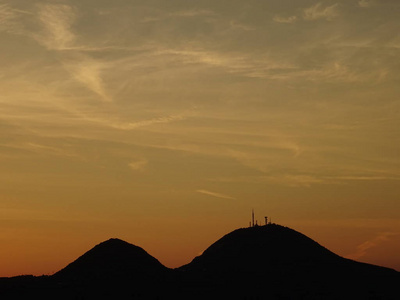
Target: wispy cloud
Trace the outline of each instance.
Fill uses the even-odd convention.
[[[44,145],[35,143],[30,143],[26,144],[26,149],[29,150],[48,155],[62,156],[69,157],[75,157],[75,158],[79,157],[79,155],[73,152],[69,151],[69,149]]]
[[[97,59],[91,57],[83,52],[103,51],[105,49],[101,49],[94,47],[89,47],[77,44],[78,36],[73,30],[73,26],[78,17],[78,13],[75,8],[69,5],[55,4],[43,4],[38,6],[38,17],[43,26],[43,31],[38,33],[32,34],[33,38],[48,49],[59,52],[61,61],[66,70],[69,71],[73,78],[84,85],[87,89],[99,96],[101,100],[108,102],[113,101],[107,93],[104,87],[102,76],[102,71],[106,68],[107,64]]]
[[[298,171],[293,169],[293,173],[256,176],[223,177],[209,179],[209,181],[215,182],[234,183],[246,183],[267,184],[271,184],[292,187],[311,187],[317,185],[322,185],[326,184],[333,185],[344,185],[354,181],[382,181],[384,180],[399,181],[400,177],[392,176],[352,176],[326,176],[318,172],[310,170],[310,174],[294,174]]]
[[[165,124],[177,121],[183,120],[187,118],[184,114],[181,114],[177,115],[173,115],[146,120],[128,123],[124,123],[112,124],[111,126],[118,129],[129,130],[131,130],[143,127],[150,126],[156,124]]]
[[[282,17],[282,16],[277,15],[273,17],[273,21],[279,23],[295,23],[297,20],[297,16]]]
[[[66,145],[59,145],[56,147],[39,143],[33,142],[11,142],[9,143],[4,143],[0,144],[0,147],[11,150],[9,156],[13,158],[13,153],[17,152],[17,155],[21,155],[21,153],[27,153],[45,156],[54,156],[74,158],[81,158],[79,154],[78,154],[72,149],[68,147],[63,147]]]
[[[322,178],[318,178],[317,176],[307,175],[285,175],[281,176],[277,175],[279,176],[267,176],[263,177],[263,180],[268,183],[284,185],[291,187],[310,187],[313,185],[327,183],[325,182],[327,181]]]
[[[30,12],[16,9],[11,6],[7,4],[0,4],[0,31],[4,31],[13,34],[18,34],[16,35],[23,34],[23,31],[24,33],[23,27],[19,18],[22,15],[31,14]]]
[[[7,24],[13,19],[15,18],[15,14],[13,10],[11,9],[9,5],[5,4],[0,4],[0,26],[3,26]]]
[[[85,55],[74,55],[72,60],[64,60],[64,65],[66,69],[70,72],[74,79],[83,84],[87,88],[91,91],[98,95],[103,101],[110,102],[113,100],[111,98],[107,93],[104,87],[102,76],[103,70],[107,68],[108,64],[104,62],[97,60],[91,58]]]
[[[133,161],[128,164],[128,165],[132,170],[139,171],[144,169],[148,163],[148,160],[144,159],[138,159],[140,160]]]
[[[198,190],[195,191],[198,193],[199,193],[214,197],[224,199],[228,199],[235,200],[237,199],[228,195],[223,194],[210,191],[202,189]]]
[[[366,256],[371,249],[377,247],[383,243],[389,241],[391,238],[396,237],[400,235],[400,233],[388,232],[384,232],[375,237],[374,238],[363,243],[358,246],[356,252],[352,254],[350,254],[346,256],[347,258],[356,260]]]
[[[289,71],[295,68],[292,64],[265,56],[259,57],[255,57],[242,53],[223,53],[200,49],[166,49],[161,52],[166,55],[175,55],[180,57],[182,63],[189,64],[202,64],[214,67],[224,68],[229,73],[239,74],[246,77],[255,78],[273,78],[271,74],[275,71],[282,71],[284,70]]]
[[[142,19],[140,22],[144,23],[153,22],[157,22],[175,18],[190,18],[202,16],[212,16],[216,14],[212,11],[211,10],[199,9],[190,9],[188,10],[181,10],[174,12],[166,13],[153,16],[148,16]]]
[[[229,23],[231,28],[233,29],[237,29],[243,31],[251,31],[255,30],[255,28],[249,25],[243,24],[237,21],[232,21]]]
[[[400,178],[399,177],[381,176],[338,176],[338,177],[331,178],[333,179],[347,181],[372,181],[391,180],[400,180]]]
[[[372,6],[373,4],[373,0],[360,0],[358,3],[360,7],[364,8],[368,8]]]
[[[337,3],[330,6],[325,6],[324,7],[322,3],[318,3],[314,5],[303,10],[303,19],[307,21],[311,21],[320,19],[324,19],[329,21],[333,19],[339,15],[339,4]],[[287,16],[276,15],[273,17],[273,21],[279,23],[295,23],[299,19],[297,15]],[[361,0],[362,4],[360,6],[365,4],[369,0]]]
[[[304,19],[308,21],[311,21],[320,19],[324,19],[329,21],[333,19],[339,15],[339,11],[338,10],[339,4],[334,4],[330,6],[325,6],[324,7],[322,3],[318,3],[308,8],[304,9]]]
[[[360,72],[354,68],[344,62],[340,61],[332,61],[320,66],[317,68],[298,68],[291,70],[287,70],[287,72],[283,72],[280,74],[269,76],[272,78],[280,80],[292,80],[294,79],[312,81],[316,82],[318,81],[322,81],[350,83],[368,81],[378,82],[378,81],[382,80],[382,76],[386,76],[382,72],[382,70],[374,70],[368,73],[364,72]]]
[[[192,10],[183,10],[179,11],[169,14],[170,17],[191,17],[202,16],[211,15],[215,15],[214,11],[202,9],[198,10],[194,9]]]
[[[252,176],[229,178],[214,178],[209,180],[214,182],[235,183],[246,183],[269,184],[278,185],[290,187],[310,187],[316,184],[322,184],[333,183],[332,181],[328,181],[324,178],[320,178],[316,176],[312,175],[302,175],[300,174],[296,175],[289,174],[285,175],[281,175],[259,176]]]
[[[36,39],[50,49],[61,50],[70,48],[74,44],[76,37],[71,28],[76,18],[76,14],[74,10],[71,6],[67,5],[55,4],[48,4],[44,5],[39,5],[39,12],[38,16],[43,25],[45,30],[42,35],[36,35]]]

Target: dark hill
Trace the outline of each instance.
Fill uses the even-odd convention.
[[[304,235],[291,229],[277,225],[272,224],[267,226],[259,226],[248,228],[238,229],[226,235],[206,249],[201,256],[197,257],[188,265],[181,267],[187,269],[197,269],[205,271],[218,272],[233,272],[235,271],[244,272],[269,273],[268,268],[277,267],[289,266],[293,267],[293,263],[298,268],[308,265],[319,264],[328,264],[337,263],[341,258]]]
[[[52,276],[49,281],[50,289],[47,289],[45,293],[49,299],[155,299],[161,295],[167,288],[166,284],[169,280],[171,270],[162,265],[158,260],[139,247],[118,239],[111,239],[97,245],[73,262]],[[54,289],[55,293],[51,292]]]
[[[111,239],[97,245],[73,262],[52,276],[55,278],[65,281],[87,281],[107,279],[112,280],[123,278],[136,278],[138,279],[155,278],[162,276],[168,269],[161,264],[157,259],[149,255],[146,251],[139,247],[128,243],[119,239]]]
[[[234,298],[254,297],[258,299],[271,298],[291,298],[318,299],[367,299],[375,296],[379,299],[390,299],[392,294],[397,294],[395,282],[400,283],[399,274],[394,270],[353,261],[338,256],[304,235],[289,228],[273,224],[265,226],[259,226],[236,230],[226,235],[206,249],[203,254],[196,258],[189,264],[178,269],[186,280],[185,285],[194,289],[199,288],[198,295],[205,285],[209,290],[221,297],[228,295]]]

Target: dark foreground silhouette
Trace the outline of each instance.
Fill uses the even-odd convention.
[[[167,268],[141,248],[118,239],[111,239],[96,246],[63,269],[51,276],[21,276],[9,278],[0,278],[0,299],[400,299],[400,273],[387,268],[357,262],[343,258],[331,252],[306,236],[289,228],[273,224],[235,230],[217,241],[190,263],[177,269]]]

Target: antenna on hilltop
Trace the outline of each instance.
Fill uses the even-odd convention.
[[[252,208],[252,218],[250,222],[249,223],[249,227],[254,227],[263,226],[262,223],[262,221],[258,222],[258,220],[255,220],[254,208],[253,210]],[[272,224],[272,221],[271,223],[272,218],[267,216],[265,216],[265,222],[264,226],[266,226],[270,224]]]

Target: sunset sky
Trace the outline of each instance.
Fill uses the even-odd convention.
[[[274,222],[300,231],[341,256],[400,270],[400,66],[400,0],[193,0],[0,0],[0,276],[52,274],[100,242],[115,236],[141,247],[169,267],[178,267],[189,262],[220,237],[237,228],[248,226],[253,207],[258,221],[269,215]]]

